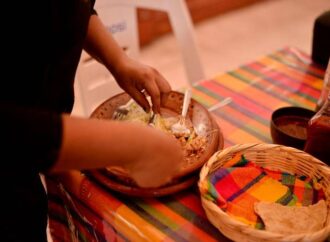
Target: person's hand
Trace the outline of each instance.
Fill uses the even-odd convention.
[[[112,73],[120,87],[128,93],[146,112],[150,112],[150,107],[149,103],[146,98],[148,94],[151,98],[152,104],[152,108],[155,113],[160,113],[161,96],[170,92],[171,88],[169,84],[165,79],[158,71],[151,67],[138,62],[134,60],[127,57],[117,63],[116,67]]]
[[[134,162],[129,163],[124,167],[129,171],[130,175],[140,187],[159,187],[166,184],[172,180],[179,173],[182,168],[183,164],[183,152],[180,143],[172,136],[164,133],[158,130],[152,129],[149,130],[155,134],[145,136],[141,142],[144,142],[147,146],[145,150],[141,150],[138,156],[135,157]]]

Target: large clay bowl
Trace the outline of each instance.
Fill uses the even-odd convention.
[[[206,108],[194,99],[192,99],[188,110],[188,115],[195,129],[200,135],[204,135],[206,139],[206,147],[202,153],[186,162],[180,174],[176,177],[174,179],[173,185],[178,185],[178,179],[188,176],[201,168],[206,161],[218,150],[223,148],[223,136],[219,127]],[[125,104],[130,100],[130,96],[125,93],[121,93],[110,98],[97,107],[91,115],[91,118],[104,119],[112,119],[113,114],[118,107]],[[184,95],[179,92],[173,91],[162,100],[161,107],[161,114],[178,116],[181,112]],[[121,182],[123,186],[121,190],[127,193],[127,189],[133,192],[132,189],[125,187],[130,185],[124,181],[130,178],[124,173],[120,172],[116,169],[107,168],[103,172],[103,177],[107,172],[112,183],[108,182],[112,187]],[[113,176],[118,176],[115,182],[111,177]],[[176,186],[179,190],[182,186]],[[136,193],[136,189],[134,188],[134,193]],[[171,187],[171,184],[166,185]]]

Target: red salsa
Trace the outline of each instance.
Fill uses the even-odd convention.
[[[283,117],[278,117],[275,121],[276,124],[278,128],[279,129],[283,132],[289,135],[299,139],[305,140],[307,137],[307,132],[306,128],[308,124],[309,119],[304,117],[298,116],[281,116]]]

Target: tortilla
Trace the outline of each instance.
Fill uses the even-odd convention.
[[[254,208],[256,213],[260,216],[263,221],[265,225],[265,230],[272,232],[281,234],[286,235],[290,235],[302,233],[309,233],[318,231],[322,229],[325,225],[327,217],[327,208],[326,204],[324,200],[320,200],[319,202],[313,205],[307,206],[285,206],[278,203],[266,202],[261,201],[255,204]]]

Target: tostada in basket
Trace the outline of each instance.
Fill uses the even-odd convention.
[[[202,204],[207,216],[210,221],[219,231],[232,240],[241,242],[248,241],[254,242],[261,241],[326,241],[330,235],[330,167],[303,151],[285,146],[270,144],[242,144],[230,147],[215,153],[202,168],[198,184],[201,195]]]

